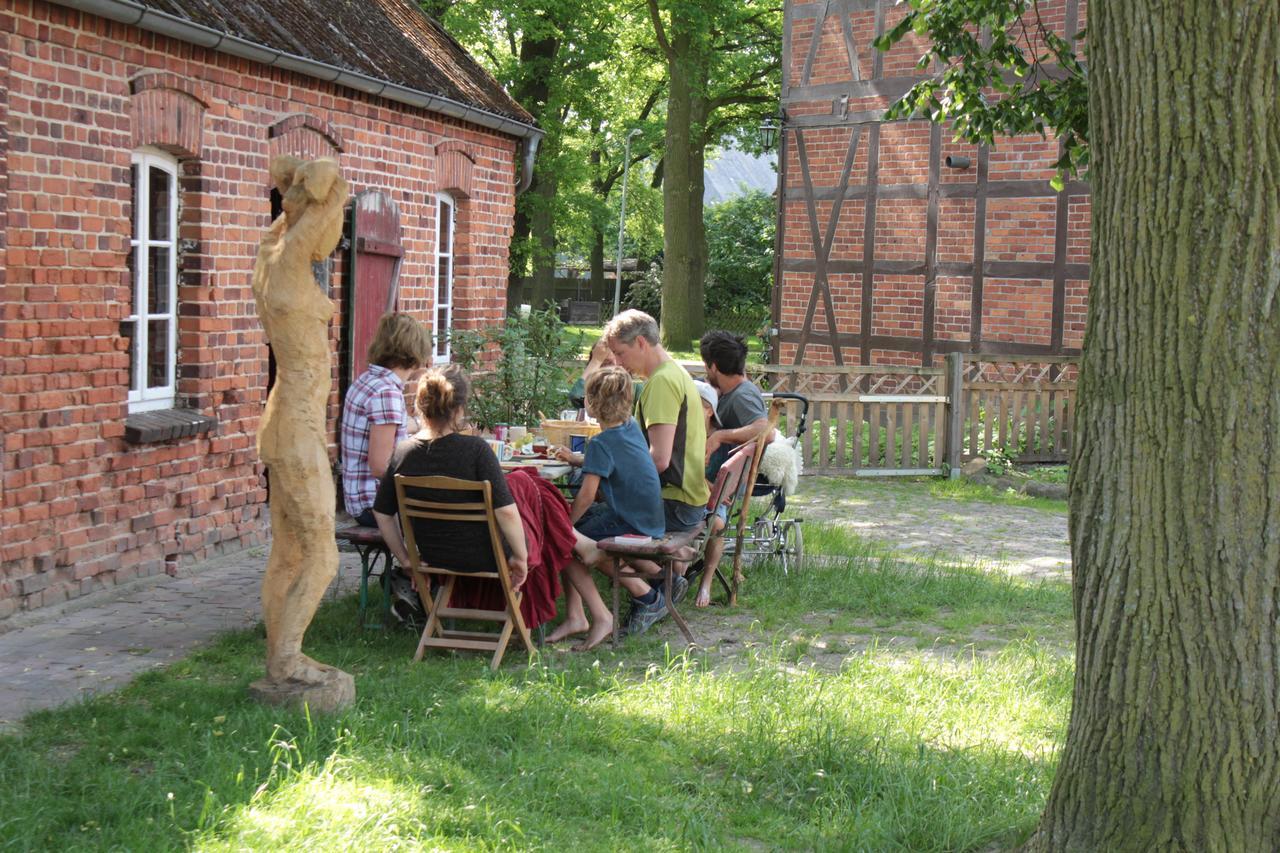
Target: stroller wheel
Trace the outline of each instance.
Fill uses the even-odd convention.
[[[802,528],[797,520],[787,520],[780,526],[780,539],[781,547],[780,551],[781,563],[785,575],[794,569],[798,571],[802,568],[803,554],[803,537]]]

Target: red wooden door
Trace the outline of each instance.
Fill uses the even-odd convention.
[[[355,195],[351,217],[350,283],[351,289],[348,298],[348,313],[350,328],[348,336],[348,385],[366,369],[366,351],[382,314],[395,309],[398,296],[398,277],[403,253],[399,213],[396,205],[389,195],[379,190],[368,190]]]

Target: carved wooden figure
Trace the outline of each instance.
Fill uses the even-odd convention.
[[[338,559],[334,535],[335,492],[325,434],[326,406],[332,384],[328,328],[334,307],[314,278],[312,263],[326,258],[339,242],[348,188],[334,161],[325,159],[307,162],[281,155],[270,164],[271,179],[283,197],[283,212],[272,224],[261,242],[252,282],[257,310],[276,359],[277,371],[258,433],[258,448],[271,482],[270,503],[272,543],[262,589],[263,612],[267,636],[267,677],[251,686],[254,696],[267,702],[307,702],[313,711],[333,710],[354,701],[354,682],[350,675],[302,654],[302,639],[324,593],[337,571]]]

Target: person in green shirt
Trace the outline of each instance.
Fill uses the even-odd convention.
[[[667,534],[686,531],[702,524],[710,494],[704,471],[706,434],[700,396],[689,373],[673,360],[661,345],[657,322],[648,314],[632,309],[621,313],[607,324],[602,335],[618,364],[646,383],[635,405],[635,416],[644,434],[661,483]],[[658,603],[662,612],[646,624],[651,615],[643,601],[635,600],[629,623],[632,634],[641,632],[666,613],[666,604],[659,593]],[[689,586],[683,577],[684,566],[676,566],[678,576],[673,585],[673,598],[678,602]]]

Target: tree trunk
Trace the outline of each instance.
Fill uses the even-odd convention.
[[[1070,498],[1077,650],[1073,708],[1060,766],[1042,821],[1027,850],[1280,850],[1280,166],[1280,4],[1273,0],[1098,0],[1089,7],[1090,129],[1093,163],[1093,271],[1071,471]]]
[[[532,280],[529,297],[529,305],[538,310],[546,308],[548,302],[555,302],[556,233],[554,213],[555,195],[558,183],[555,173],[548,169],[540,178],[538,186],[527,191],[532,195],[530,214],[531,235],[533,239]]]
[[[591,245],[589,255],[590,279],[590,286],[592,295],[604,294],[606,290],[604,274],[604,268],[605,252],[604,247],[605,235],[597,223],[592,225]],[[612,291],[605,295],[610,299],[612,298]]]
[[[677,29],[673,12],[672,56],[668,63],[670,79],[664,153],[663,197],[664,203],[664,249],[661,328],[664,347],[684,350],[703,330],[702,272],[705,267],[706,244],[702,216],[702,192],[703,136],[706,113],[706,59],[698,54],[697,43],[684,31]]]
[[[530,231],[530,224],[527,209],[527,199],[520,197],[517,201],[511,245],[512,249],[509,265],[507,301],[508,313],[514,313],[523,299],[523,285],[528,263],[528,254],[527,241]]]
[[[536,39],[523,39],[520,45],[520,62],[527,75],[517,81],[512,94],[548,132],[541,145],[540,154],[536,160],[531,185],[517,201],[513,245],[525,250],[512,255],[508,289],[508,310],[514,312],[521,300],[523,277],[531,262],[533,282],[528,297],[532,305],[540,307],[544,298],[554,298],[554,279],[555,225],[550,199],[554,197],[556,188],[554,169],[548,166],[559,147],[561,129],[557,122],[548,122],[545,116],[551,90],[549,77],[553,72],[560,42],[552,36]],[[549,246],[551,261],[546,261]],[[531,236],[533,240],[529,243],[523,242]]]

